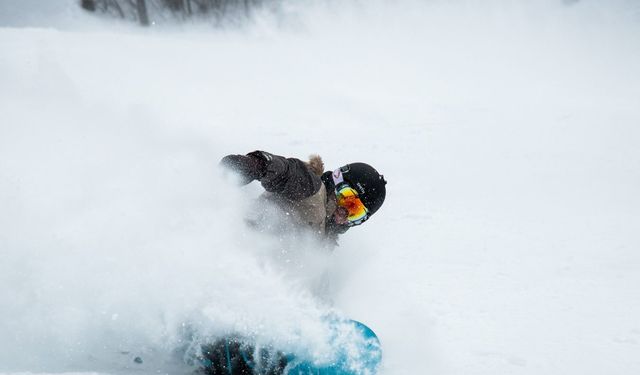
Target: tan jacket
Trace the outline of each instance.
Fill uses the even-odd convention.
[[[323,238],[330,235],[327,231],[327,222],[333,215],[336,208],[335,198],[333,194],[328,195],[326,187],[321,178],[324,167],[322,160],[319,155],[311,155],[308,163],[295,158],[287,158],[261,151],[257,151],[250,154],[264,160],[266,165],[266,174],[259,179],[266,191],[260,199],[272,203],[280,210],[284,219],[297,228],[309,229],[314,233]]]

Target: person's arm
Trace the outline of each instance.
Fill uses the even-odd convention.
[[[291,200],[300,200],[308,197],[316,193],[320,188],[322,181],[307,166],[303,161],[295,158],[287,158],[262,151],[254,151],[245,156],[241,155],[230,155],[226,156],[222,159],[221,164],[226,167],[235,171],[241,175],[243,184],[246,184],[254,180],[259,180],[265,190],[282,196]]]

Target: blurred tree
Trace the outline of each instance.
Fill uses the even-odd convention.
[[[163,0],[163,2],[167,8],[168,8],[173,11],[185,11],[185,1],[183,0]]]
[[[92,12],[96,10],[96,4],[95,0],[82,0],[81,3],[81,7],[86,10]]]
[[[146,2],[145,0],[136,0],[136,7],[137,11],[138,19],[141,25],[146,26],[150,25],[149,24],[149,18],[147,9]]]
[[[230,16],[239,15],[249,16],[253,8],[261,6],[265,2],[277,3],[281,0],[79,0],[80,6],[87,11],[103,13],[122,18],[136,21],[145,26],[149,25],[151,21],[166,20],[168,16],[177,19],[184,19],[195,16],[201,17],[213,17],[217,20]]]

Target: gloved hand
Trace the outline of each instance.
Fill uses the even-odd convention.
[[[240,181],[242,185],[246,185],[256,179],[263,177],[266,169],[265,161],[257,157],[251,155],[247,156],[241,155],[227,155],[221,160],[220,165],[225,168],[233,171],[241,177]]]

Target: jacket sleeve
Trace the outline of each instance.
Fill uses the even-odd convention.
[[[247,155],[263,160],[265,168],[262,176],[259,180],[266,191],[274,193],[294,201],[306,198],[318,192],[322,183],[321,179],[311,171],[303,161],[295,158],[287,158],[262,151],[255,151]]]

